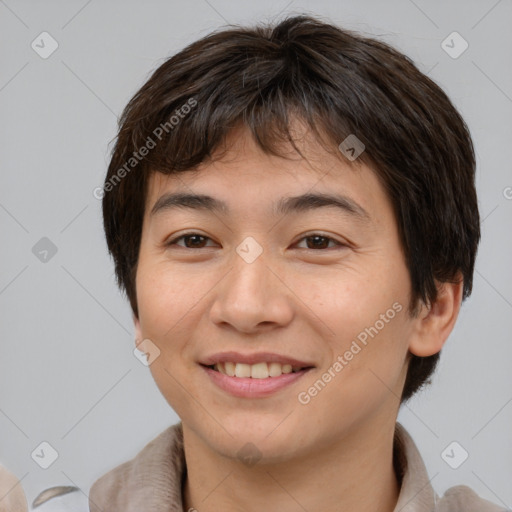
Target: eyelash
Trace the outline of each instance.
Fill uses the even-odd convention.
[[[168,247],[175,245],[179,241],[183,239],[198,236],[206,240],[211,240],[211,238],[196,232],[189,232],[181,235],[165,243],[165,246]],[[297,243],[310,238],[318,237],[326,240],[334,242],[338,247],[347,247],[347,244],[338,241],[333,238],[323,235],[319,233],[312,233],[300,239]],[[312,249],[306,248],[306,250],[316,251],[317,252],[323,250],[321,249]],[[185,249],[194,250],[194,248],[179,246]],[[203,249],[208,247],[201,247],[195,249]],[[327,249],[323,249],[325,251]]]

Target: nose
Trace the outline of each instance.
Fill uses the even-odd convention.
[[[237,331],[245,333],[256,333],[285,326],[291,322],[294,313],[292,292],[285,283],[284,277],[276,270],[267,265],[265,259],[262,254],[250,264],[236,253],[233,267],[215,289],[216,295],[210,311],[210,317],[212,322],[220,326],[230,326]]]

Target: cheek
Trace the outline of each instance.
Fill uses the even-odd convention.
[[[151,340],[159,349],[159,355],[152,363],[149,368],[155,383],[166,400],[182,419],[188,419],[190,412],[189,394],[183,391],[183,386],[188,387],[188,378],[195,365],[191,357],[187,357],[185,353],[189,348],[188,340],[196,322],[194,315],[194,307],[204,294],[198,289],[198,281],[185,276],[183,272],[177,272],[158,262],[150,264],[142,259],[137,272],[137,297],[139,308],[139,317],[142,336]]]
[[[336,335],[330,343],[329,357],[322,368],[313,377],[306,380],[300,390],[302,394],[296,397],[308,418],[316,418],[314,422],[321,422],[327,432],[337,432],[343,422],[356,424],[375,411],[384,410],[387,403],[390,411],[397,405],[403,384],[405,359],[407,352],[407,330],[408,326],[405,306],[388,298],[370,299],[367,295],[364,304],[369,308],[350,308],[351,302],[341,303],[337,316],[338,322],[334,324],[334,310],[332,316]]]
[[[175,269],[170,268],[168,264],[159,264],[158,262],[154,264],[140,265],[137,275],[137,299],[139,306],[139,313],[142,331],[148,337],[153,337],[161,343],[170,337],[176,337],[176,332],[180,330],[182,324],[186,325],[194,314],[194,308],[204,295],[204,279],[196,279],[189,273],[180,272]]]
[[[309,299],[305,296],[305,302],[309,302],[311,308],[331,328],[333,340],[353,338],[376,324],[379,331],[388,330],[389,324],[396,323],[395,319],[400,311],[405,311],[405,304],[408,294],[407,281],[402,279],[401,272],[397,269],[393,272],[375,272],[364,268],[365,272],[353,270],[338,272],[330,275],[303,277],[301,288],[309,290]],[[388,276],[394,276],[391,280]]]
[[[326,280],[320,285],[311,281],[314,300],[312,308],[329,328],[330,332],[325,345],[326,351],[322,369],[331,371],[326,377],[332,390],[336,388],[350,400],[350,396],[356,397],[369,396],[378,392],[378,388],[388,387],[392,389],[399,387],[404,361],[407,351],[408,329],[409,325],[406,311],[408,302],[408,275],[405,269],[396,267],[385,272],[373,270],[368,272],[346,274],[341,278]]]

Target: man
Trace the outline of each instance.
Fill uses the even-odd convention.
[[[471,489],[460,485],[437,497],[413,440],[397,421],[399,407],[427,382],[457,318],[462,300],[470,295],[480,229],[474,178],[476,160],[467,126],[446,95],[405,56],[382,43],[308,17],[298,15],[273,26],[222,30],[195,42],[160,66],[126,107],[103,189],[104,228],[120,286],[126,291],[133,313],[137,347],[145,353],[155,382],[181,420],[147,445],[137,456],[101,477],[90,490],[91,511],[245,510],[402,511],[497,511],[503,509],[477,496]]]

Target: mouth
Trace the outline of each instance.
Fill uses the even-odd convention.
[[[237,353],[224,353],[212,357],[200,365],[216,388],[232,396],[240,398],[264,398],[269,397],[299,381],[302,377],[315,368],[311,364],[270,353],[262,354],[244,355]]]
[[[229,377],[259,379],[275,378],[292,373],[299,373],[304,370],[309,370],[313,366],[293,366],[290,364],[282,364],[278,362],[261,362],[253,364],[242,363],[226,361],[208,365],[201,365],[205,367]]]

